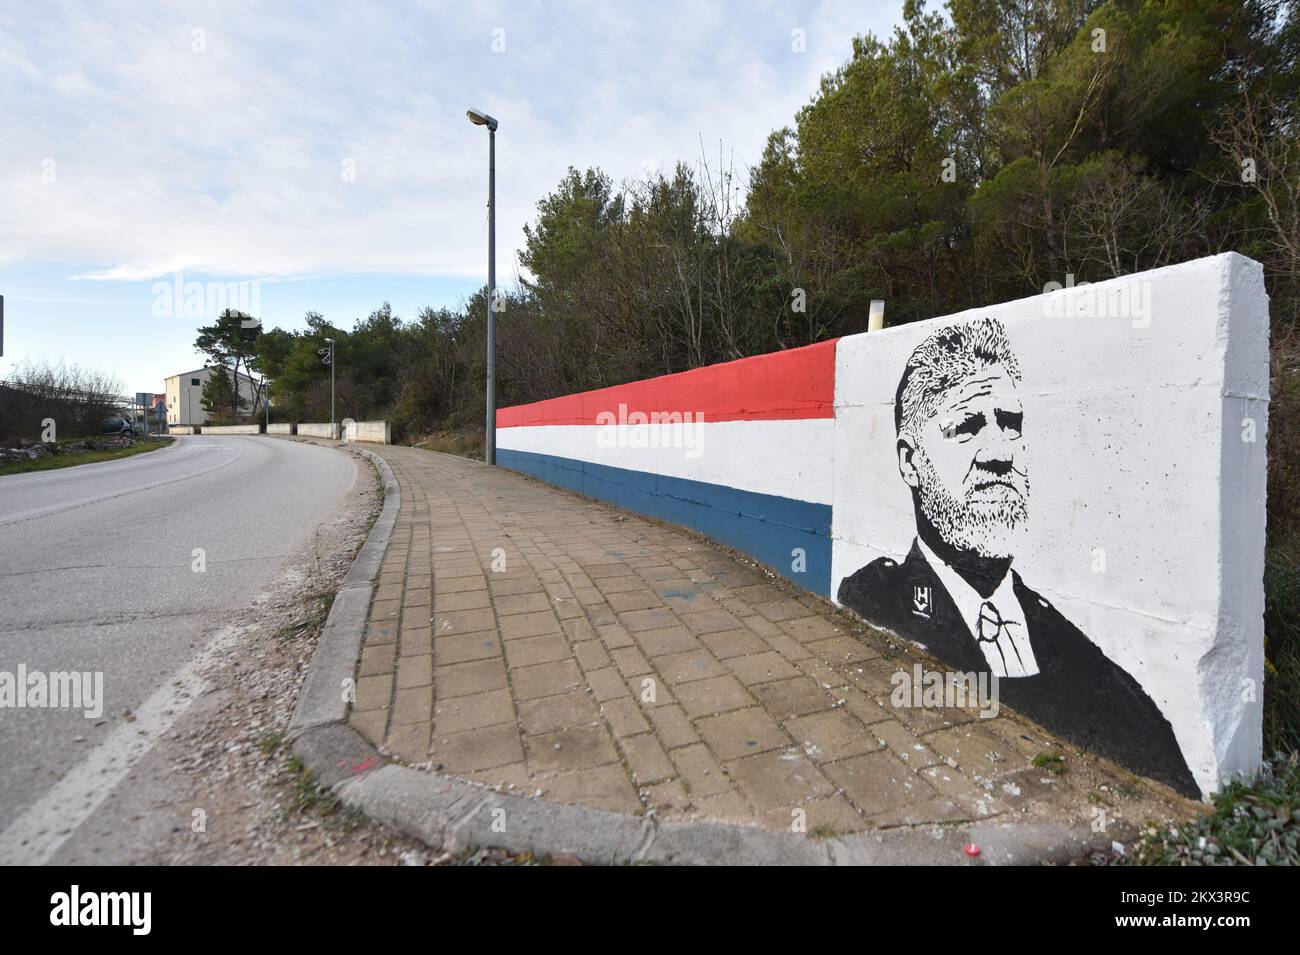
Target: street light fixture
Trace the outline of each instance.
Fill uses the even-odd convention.
[[[488,286],[487,311],[485,461],[489,465],[495,465],[496,425],[495,356],[495,302],[496,298],[495,277],[495,133],[498,127],[498,120],[479,110],[469,109],[467,115],[471,122],[479,126],[486,126],[489,132],[489,178],[488,201],[489,220],[488,255]]]

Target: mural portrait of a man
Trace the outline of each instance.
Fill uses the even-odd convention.
[[[903,563],[880,557],[841,581],[837,600],[869,621],[916,642],[953,669],[998,676],[999,700],[1068,740],[1191,795],[1199,792],[1167,720],[1134,678],[1106,657],[1093,642],[1025,582],[1013,565],[1030,517],[1030,470],[1026,439],[1036,424],[1021,402],[1021,371],[1000,321],[987,318],[934,331],[912,351],[898,386],[894,407],[898,471],[911,492],[917,533]]]

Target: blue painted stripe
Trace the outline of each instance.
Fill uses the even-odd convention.
[[[553,484],[641,513],[688,527],[752,557],[806,589],[824,595],[830,595],[832,506],[742,490],[720,485],[614,467],[544,454],[497,448],[497,464],[540,478]],[[802,573],[792,572],[794,549],[803,548],[807,561]]]

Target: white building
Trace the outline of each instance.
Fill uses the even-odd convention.
[[[203,425],[211,419],[202,406],[203,388],[214,369],[206,367],[198,370],[178,374],[165,379],[167,421],[169,425]],[[248,414],[263,407],[257,400],[257,386],[252,378],[241,373],[237,376],[240,396],[245,402],[245,409]]]

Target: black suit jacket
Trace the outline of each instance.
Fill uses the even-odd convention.
[[[1201,791],[1190,772],[1168,721],[1134,678],[1107,658],[1088,638],[1036,592],[1027,587],[1013,569],[1013,588],[1025,615],[1025,629],[1040,671],[1036,676],[999,679],[999,701],[1064,738],[1139,773],[1161,781],[1190,796],[1199,797]],[[837,599],[869,621],[925,646],[933,655],[959,672],[990,672],[987,662],[953,601],[915,542],[904,564],[882,557],[842,580]]]

